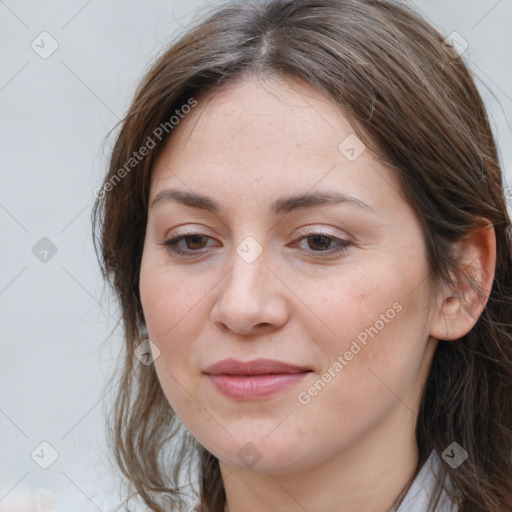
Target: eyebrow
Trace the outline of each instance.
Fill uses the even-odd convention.
[[[370,211],[376,214],[375,210],[358,198],[338,192],[329,191],[327,192],[310,192],[280,197],[272,202],[271,207],[271,211],[276,215],[289,212],[294,210],[305,209],[327,205],[345,203],[363,209]],[[159,192],[155,197],[151,203],[150,208],[165,202],[176,202],[187,206],[204,210],[214,213],[221,213],[223,208],[212,198],[205,195],[173,189],[166,189]]]

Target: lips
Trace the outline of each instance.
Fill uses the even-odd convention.
[[[246,362],[230,359],[224,359],[208,367],[204,372],[210,381],[218,391],[229,398],[243,401],[260,399],[264,399],[299,383],[312,370],[306,367],[280,361],[267,359],[257,359]]]
[[[312,371],[310,368],[280,361],[279,360],[265,359],[260,358],[245,362],[230,358],[220,361],[206,368],[203,372],[210,375],[237,375],[241,376],[248,375],[292,374]]]

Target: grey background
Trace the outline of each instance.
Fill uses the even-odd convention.
[[[55,495],[58,511],[107,511],[116,508],[115,481],[107,461],[103,435],[103,416],[105,379],[110,376],[121,341],[121,327],[115,328],[119,313],[104,291],[90,236],[90,221],[93,193],[105,171],[109,145],[102,146],[107,133],[124,113],[139,79],[159,52],[192,20],[210,8],[206,0],[174,1],[28,1],[0,0],[0,33],[1,43],[0,90],[2,166],[0,193],[0,224],[2,232],[0,271],[0,510],[10,510],[7,503],[21,500],[22,494],[45,488]],[[445,36],[457,30],[470,44],[464,56],[490,109],[508,183],[512,184],[512,30],[512,4],[511,0],[451,1],[418,1],[414,3]],[[48,469],[41,469],[29,456],[43,440],[51,444],[60,456]],[[58,50],[45,60],[30,47],[33,40],[45,30],[58,42]],[[44,263],[31,250],[42,237],[49,238],[58,251]]]

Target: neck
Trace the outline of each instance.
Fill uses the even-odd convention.
[[[271,512],[354,512],[363,510],[367,512],[387,512],[415,472],[418,460],[418,451],[415,436],[415,416],[404,404],[399,404],[393,415],[351,446],[340,451],[316,467],[308,468],[307,472],[282,472],[275,474],[266,471],[262,473],[230,466],[220,461],[220,467],[226,494],[225,512],[259,512],[263,510]]]

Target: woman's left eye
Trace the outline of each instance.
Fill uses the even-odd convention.
[[[202,253],[197,249],[203,249],[205,245],[204,241],[211,237],[199,234],[193,234],[191,235],[184,235],[172,238],[160,244],[165,246],[173,253],[184,256],[192,256]],[[347,241],[324,233],[313,233],[300,237],[299,241],[308,240],[307,245],[312,250],[308,252],[320,252],[332,254],[345,250],[351,243]],[[181,242],[185,242],[185,248],[179,245]],[[334,247],[331,246],[334,242]]]
[[[347,241],[327,234],[321,233],[316,233],[314,234],[310,234],[302,237],[298,240],[308,240],[307,245],[311,248],[315,246],[321,250],[315,250],[312,252],[329,252],[330,254],[339,252],[345,250],[351,243]],[[335,243],[334,247],[329,247],[333,241]]]

